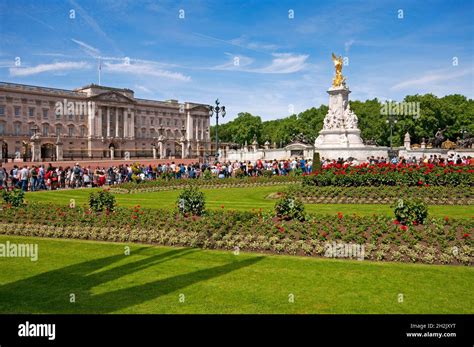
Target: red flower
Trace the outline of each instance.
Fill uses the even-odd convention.
[[[397,225],[401,224],[400,223],[400,221],[396,220],[395,219],[393,223]]]
[[[224,209],[224,205],[219,206],[222,208],[220,209]]]
[[[417,224],[418,226],[418,222],[416,220],[411,223],[416,226]]]
[[[339,219],[342,219],[343,218],[343,214],[340,212],[337,213]]]
[[[445,222],[448,222],[449,221],[449,217],[447,216],[444,217]]]
[[[284,233],[285,231],[285,229],[284,228],[280,226],[278,229],[280,233]]]
[[[464,235],[463,233],[463,238],[469,238],[470,234],[466,233]]]
[[[401,225],[400,228],[401,230],[406,231],[408,230],[408,227],[405,225]]]

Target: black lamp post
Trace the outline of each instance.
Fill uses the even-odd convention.
[[[393,125],[397,123],[397,119],[395,117],[391,117],[386,120],[386,123],[390,125],[390,150],[393,151],[392,136],[393,138]]]
[[[209,114],[211,118],[215,113],[216,119],[216,152],[215,157],[217,162],[219,158],[219,148],[218,129],[218,125],[219,115],[220,113],[223,118],[226,115],[225,106],[220,107],[219,105],[220,105],[219,99],[216,99],[215,103],[216,105],[215,107],[210,105]]]

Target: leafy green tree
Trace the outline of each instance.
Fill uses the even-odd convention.
[[[402,146],[405,133],[409,132],[413,143],[421,143],[422,138],[429,139],[434,137],[439,128],[444,130],[445,137],[455,142],[458,137],[462,139],[462,131],[467,132],[470,136],[474,136],[474,101],[458,94],[449,95],[439,98],[432,94],[406,96],[402,101],[420,103],[420,116],[406,115],[395,116],[397,122],[393,128],[393,146]],[[283,118],[262,122],[260,117],[246,112],[239,113],[236,119],[219,126],[219,138],[222,142],[245,143],[251,144],[255,135],[260,145],[267,141],[273,144],[284,146],[291,142],[294,136],[301,133],[312,142],[322,128],[324,118],[328,110],[327,105],[322,105],[317,108],[313,107],[300,113]],[[372,140],[378,145],[385,146],[390,145],[390,125],[386,122],[388,117],[381,112],[383,104],[376,98],[371,100],[350,102],[351,107],[358,117],[362,138],[367,141]],[[215,140],[215,127],[211,127],[211,138]]]

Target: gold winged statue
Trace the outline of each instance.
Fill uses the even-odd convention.
[[[345,78],[342,74],[343,59],[342,56],[336,57],[336,56],[333,52],[332,55],[332,60],[334,64],[335,68],[336,74],[333,80],[332,85],[334,87],[338,87],[345,84]]]

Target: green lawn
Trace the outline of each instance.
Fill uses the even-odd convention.
[[[271,193],[284,190],[286,186],[260,186],[262,187],[240,188],[230,188],[202,189],[206,197],[207,207],[213,209],[220,208],[223,204],[224,208],[240,210],[263,209],[272,209],[275,203],[275,200],[265,198]],[[179,191],[173,190],[171,191],[165,191],[148,193],[128,194],[116,194],[117,201],[120,206],[133,206],[139,204],[143,207],[150,208],[174,208]],[[392,214],[392,209],[389,205],[377,204],[306,204],[306,210],[311,213],[330,214],[334,214],[340,211],[345,214],[369,215],[376,213]],[[33,202],[51,202],[64,205],[68,204],[70,199],[75,199],[77,204],[86,204],[91,189],[81,189],[77,190],[68,190],[45,192],[27,193],[26,200]],[[443,206],[433,205],[429,207],[429,215],[442,217],[446,216],[455,217],[464,217],[471,218],[474,214],[474,206],[453,206],[447,205]]]
[[[25,258],[0,258],[0,313],[470,313],[474,313],[474,298],[471,293],[474,286],[474,271],[472,267],[427,265],[322,259],[250,254],[182,248],[156,247],[134,244],[130,245],[131,255],[124,255],[125,244],[86,241],[0,236],[0,242],[37,243],[39,248],[39,259],[35,263]],[[76,294],[76,303],[69,303],[70,294]],[[403,294],[403,303],[398,302],[399,294]],[[294,295],[294,303],[288,301]]]

